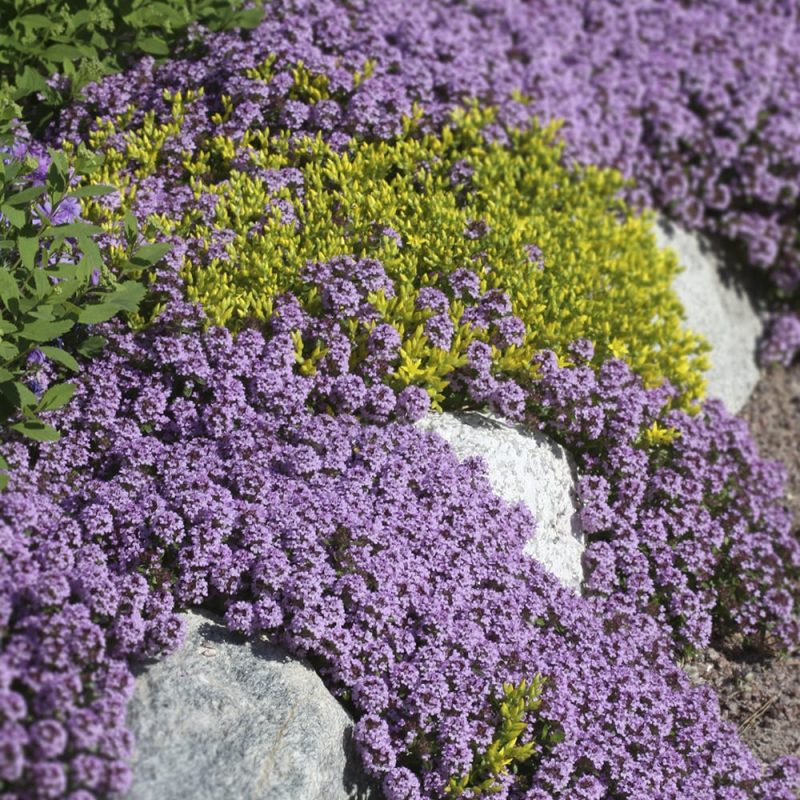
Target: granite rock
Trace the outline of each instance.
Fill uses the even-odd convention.
[[[135,693],[129,708],[128,721],[136,738],[130,800],[310,800],[346,800],[371,796],[359,775],[350,742],[352,721],[309,666],[289,656],[263,639],[250,641],[228,632],[220,620],[208,614],[187,613],[187,641],[177,653],[145,668],[137,677]]]
[[[524,552],[539,562],[566,586],[579,593],[583,576],[582,559],[585,543],[580,528],[575,490],[576,474],[575,466],[566,450],[542,434],[484,412],[430,414],[416,424],[422,429],[435,432],[448,441],[459,458],[479,456],[487,463],[490,483],[497,495],[510,502],[524,502],[537,522],[535,533],[527,543]]]
[[[684,307],[687,327],[705,336],[712,348],[710,355],[711,367],[707,375],[707,395],[722,400],[731,412],[736,413],[742,409],[759,379],[759,372],[756,360],[757,345],[763,331],[763,324],[747,293],[731,278],[730,271],[725,269],[720,258],[702,236],[684,231],[661,219],[656,226],[656,237],[661,247],[669,246],[675,251],[684,269],[675,280],[674,288]]]

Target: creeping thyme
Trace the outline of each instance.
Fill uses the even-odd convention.
[[[335,696],[347,697],[355,718],[354,736],[366,773],[380,784],[387,800],[428,800],[478,789],[507,800],[594,800],[606,796],[723,799],[790,800],[798,779],[797,762],[787,758],[764,770],[723,721],[712,693],[692,686],[677,666],[661,620],[639,609],[635,580],[627,579],[633,595],[576,597],[522,551],[536,524],[524,505],[508,505],[493,495],[481,460],[459,461],[444,440],[405,424],[426,412],[430,398],[419,386],[393,389],[384,382],[397,358],[398,335],[378,321],[365,341],[380,358],[351,361],[350,321],[362,326],[374,309],[371,285],[392,289],[374,263],[335,286],[312,318],[293,296],[281,296],[265,331],[205,328],[196,307],[175,301],[171,312],[137,333],[109,322],[106,355],[79,375],[74,402],[51,415],[65,436],[34,451],[22,440],[9,442],[12,484],[0,497],[0,587],[3,657],[0,661],[0,777],[10,792],[33,785],[43,792],[101,797],[125,789],[130,779],[125,763],[133,742],[122,721],[133,661],[166,653],[180,641],[174,607],[223,607],[228,627],[249,635],[264,631],[294,656],[310,658]],[[613,393],[636,381],[621,363],[611,361],[605,397],[608,430],[631,431],[641,419]],[[562,374],[545,369],[531,402],[552,396],[553,426],[577,387]],[[475,340],[460,379],[477,394],[491,375],[491,346]],[[668,418],[681,433],[674,443],[703,441],[704,416]],[[665,398],[664,389],[633,395],[651,411]],[[624,537],[610,540],[621,562],[636,551]],[[574,348],[575,360],[592,356],[585,344]],[[424,302],[443,308],[442,297],[427,293]],[[495,311],[507,308],[501,297],[491,296]]]

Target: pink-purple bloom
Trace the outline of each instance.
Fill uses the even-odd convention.
[[[503,683],[546,676],[543,705],[526,719],[533,737],[547,724],[533,767],[499,781],[499,798],[633,797],[790,800],[798,779],[795,761],[783,760],[764,770],[724,721],[711,691],[693,688],[675,663],[669,624],[684,616],[678,639],[707,639],[713,606],[668,552],[677,545],[689,571],[714,576],[718,532],[729,525],[739,540],[722,552],[725,562],[753,572],[749,559],[774,547],[773,569],[763,578],[745,578],[746,595],[730,606],[733,621],[750,633],[778,607],[789,612],[794,598],[764,593],[765,580],[776,590],[797,563],[775,499],[781,475],[755,456],[744,429],[711,404],[702,415],[667,417],[682,434],[665,463],[636,448],[638,434],[663,405],[670,389],[644,391],[622,362],[608,362],[596,378],[588,367],[560,368],[543,355],[540,381],[527,390],[493,372],[491,347],[474,341],[458,379],[465,395],[514,418],[538,411],[542,425],[571,444],[586,474],[581,486],[589,548],[589,598],[575,597],[522,552],[536,525],[524,505],[510,506],[493,495],[480,459],[459,462],[445,441],[406,424],[428,411],[426,390],[411,385],[397,394],[387,384],[397,340],[378,325],[371,340],[383,367],[352,360],[342,303],[331,302],[314,318],[285,295],[265,333],[247,329],[234,338],[223,328],[204,329],[194,306],[179,306],[145,331],[132,333],[110,322],[108,350],[82,373],[74,402],[54,414],[64,439],[33,448],[20,441],[9,442],[14,471],[10,489],[0,495],[0,604],[6,619],[0,678],[0,772],[9,787],[101,797],[126,789],[132,740],[123,723],[134,661],[170,653],[182,636],[175,608],[204,606],[225,609],[228,626],[244,633],[266,632],[295,656],[313,658],[332,693],[350,700],[363,767],[389,800],[441,797],[449,779],[463,774],[492,741]],[[370,320],[369,292],[385,278],[375,266],[351,263],[355,284],[341,287],[352,315]],[[720,489],[751,476],[759,488],[737,504],[704,510]],[[300,370],[294,335],[320,343],[325,354],[311,374]],[[648,493],[675,496],[660,520]],[[591,358],[588,343],[577,342],[574,352]],[[334,266],[316,269],[330,280]]]

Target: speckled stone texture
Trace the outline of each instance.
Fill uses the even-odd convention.
[[[759,372],[756,360],[756,348],[763,326],[758,314],[746,293],[726,276],[719,258],[699,235],[682,230],[661,219],[654,230],[660,247],[670,247],[676,252],[684,270],[675,280],[674,287],[686,311],[686,327],[704,335],[712,346],[710,355],[711,367],[707,375],[708,395],[722,400],[730,411],[736,413],[743,407],[759,379]]]
[[[137,741],[133,761],[134,786],[126,798],[137,800],[345,800],[373,796],[364,785],[357,785],[356,760],[350,746],[351,720],[312,669],[264,641],[249,642],[227,632],[223,624],[211,615],[188,613],[187,641],[177,653],[147,668],[138,676],[128,718]]]
[[[478,455],[486,461],[491,485],[497,495],[510,502],[524,502],[537,521],[536,532],[527,543],[524,552],[539,562],[566,586],[579,593],[583,576],[581,560],[585,544],[579,525],[575,490],[576,470],[571,458],[565,449],[542,434],[482,412],[432,414],[415,424],[422,429],[435,432],[448,441],[460,459]]]

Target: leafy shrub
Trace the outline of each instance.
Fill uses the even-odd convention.
[[[58,439],[58,431],[43,421],[40,414],[63,406],[71,397],[75,386],[62,380],[65,372],[79,372],[76,355],[90,356],[102,348],[102,337],[90,335],[89,326],[104,321],[121,312],[135,312],[145,293],[145,286],[124,276],[139,273],[159,258],[168,247],[162,244],[136,248],[137,232],[134,226],[129,232],[128,258],[121,266],[120,279],[106,267],[96,240],[101,229],[80,219],[80,199],[115,191],[111,187],[88,184],[76,189],[71,184],[76,177],[64,154],[51,149],[49,156],[18,158],[10,156],[0,160],[0,423],[35,440]],[[0,473],[0,488],[7,479]]]
[[[540,708],[542,691],[546,681],[538,674],[529,682],[524,679],[516,686],[510,683],[504,684],[502,696],[497,704],[501,722],[486,752],[473,759],[472,769],[463,776],[451,778],[445,790],[445,797],[460,797],[466,792],[481,794],[495,794],[502,791],[502,782],[508,778],[509,768],[516,773],[537,753],[539,742],[531,741],[521,744],[518,739],[525,736],[528,725],[525,717]],[[560,738],[560,733],[549,740],[553,741]]]
[[[524,377],[534,351],[547,346],[565,354],[567,343],[584,334],[596,340],[598,365],[605,357],[624,354],[650,386],[667,378],[680,387],[684,404],[701,395],[704,346],[698,337],[681,329],[681,307],[670,286],[678,265],[672,253],[658,251],[647,217],[637,217],[616,197],[623,184],[616,172],[565,167],[554,129],[502,130],[508,142],[487,141],[496,117],[492,111],[457,113],[440,135],[425,134],[411,121],[402,135],[389,142],[350,141],[340,152],[320,138],[291,136],[291,119],[280,135],[261,123],[247,128],[234,121],[237,108],[222,98],[224,111],[211,113],[204,94],[172,95],[164,91],[165,114],[148,113],[137,122],[134,108],[88,134],[89,145],[104,155],[103,166],[91,179],[117,183],[124,197],[121,207],[93,206],[93,218],[103,223],[128,210],[147,220],[149,232],[188,242],[183,274],[188,297],[201,302],[211,322],[238,330],[245,324],[270,318],[274,295],[291,288],[312,309],[318,298],[301,284],[304,265],[344,257],[377,259],[394,282],[397,296],[385,303],[385,317],[404,338],[397,380],[425,385],[441,403],[452,370],[461,362],[473,328],[484,324],[456,306],[451,317],[431,320],[421,313],[419,291],[447,290],[449,274],[469,269],[479,280],[479,292],[507,290],[513,310],[527,325],[528,335],[501,367]],[[298,65],[284,90],[326,102],[327,79]],[[267,63],[264,92],[281,82]]]
[[[124,69],[135,56],[147,53],[162,57],[174,53],[176,45],[184,39],[191,24],[200,24],[214,31],[255,27],[262,17],[262,10],[242,0],[165,0],[156,3],[137,0],[0,0],[0,16],[4,24],[0,37],[0,103],[19,101],[24,108],[23,118],[35,132],[63,105],[79,97],[84,85]]]
[[[463,786],[491,786],[499,799],[635,797],[788,800],[798,779],[796,762],[786,758],[765,772],[724,722],[710,691],[689,687],[653,619],[573,595],[521,552],[535,525],[524,505],[510,506],[492,495],[483,467],[476,459],[459,462],[447,444],[406,424],[363,422],[374,403],[407,420],[425,412],[413,387],[396,393],[348,368],[347,316],[334,310],[309,319],[295,298],[284,297],[277,304],[266,334],[244,329],[235,340],[224,328],[202,331],[186,317],[178,327],[160,322],[139,333],[109,330],[107,354],[82,374],[74,403],[53,414],[67,434],[57,446],[44,442],[34,464],[20,441],[14,444],[14,485],[0,499],[5,560],[3,649],[17,656],[3,676],[6,691],[0,733],[14,759],[3,776],[12,790],[26,780],[44,788],[43,772],[96,795],[127,781],[117,762],[131,741],[99,734],[104,712],[118,728],[127,672],[116,671],[116,694],[83,707],[73,694],[87,648],[117,659],[156,653],[174,644],[172,603],[224,610],[229,627],[248,634],[264,630],[293,654],[312,659],[334,694],[348,701],[356,718],[355,737],[367,772],[381,782],[387,800],[440,797]],[[63,701],[65,718],[82,720],[67,727],[67,747],[41,753],[29,731],[57,717]],[[293,337],[316,336],[327,355],[306,375]],[[64,614],[89,615],[97,629],[85,637],[80,622],[65,629]],[[30,545],[43,574],[13,555]],[[32,676],[41,675],[69,692],[48,694]],[[79,570],[69,585],[62,578],[64,561]],[[86,730],[97,731],[98,740],[78,738]],[[102,681],[107,661],[100,657],[97,668]],[[118,607],[129,613],[110,624]]]

